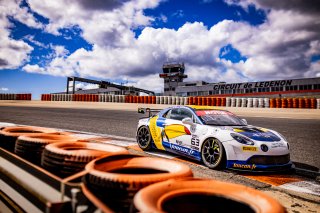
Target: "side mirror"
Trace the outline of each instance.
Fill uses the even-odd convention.
[[[187,117],[186,119],[185,117],[182,121],[183,124],[193,125],[194,124],[191,118]]]
[[[247,125],[248,125],[247,120],[245,119],[241,119],[244,124]]]

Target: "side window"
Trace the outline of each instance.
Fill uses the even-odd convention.
[[[172,109],[171,112],[168,113],[167,114],[166,118],[168,118],[176,120],[183,120],[185,118],[189,117],[193,119],[193,115],[189,110],[180,108],[174,108],[176,109]],[[170,115],[168,114],[170,113]]]
[[[166,118],[170,118],[171,114],[171,111],[173,110],[168,110],[165,114],[164,113],[162,117]]]

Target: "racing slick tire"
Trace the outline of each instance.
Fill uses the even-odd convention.
[[[137,142],[139,146],[142,150],[147,151],[152,149],[152,145],[153,141],[149,128],[147,126],[143,126],[139,128],[137,132]]]
[[[42,155],[41,162],[42,167],[53,173],[61,177],[66,177],[74,174],[83,170],[87,163],[99,157],[106,156],[112,154],[124,154],[128,153],[127,149],[117,146],[109,144],[96,143],[90,142],[58,142],[56,143],[52,143],[46,146],[44,150]]]
[[[31,135],[25,135],[19,136],[17,140],[16,141],[14,152],[21,157],[29,161],[38,165],[42,164],[41,163],[41,159],[42,153],[46,145],[57,142],[75,142],[79,139],[72,137],[72,134],[63,132],[59,132],[57,133],[42,133]]]
[[[19,136],[26,135],[33,135],[41,133],[53,133],[57,132],[57,130],[49,128],[38,127],[30,126],[11,126],[3,128],[0,131],[0,147],[5,149],[11,152],[14,152],[16,141]]]
[[[123,154],[119,155],[113,155],[100,158],[92,161],[86,165],[85,169],[88,173],[84,177],[84,183],[88,189],[97,197],[97,200],[90,200],[98,206],[104,205],[116,212],[129,212],[132,202],[133,196],[142,188],[151,184],[170,179],[176,179],[194,176],[191,170],[187,165],[171,160],[154,157],[147,157],[129,154]]]
[[[225,168],[226,164],[226,156],[224,148],[222,144],[218,139],[214,138],[208,138],[203,142],[201,151],[201,155],[203,163],[209,168],[212,169],[221,169]]]
[[[170,180],[150,185],[142,189],[135,195],[134,202],[135,212],[151,212],[155,213],[170,212],[182,212],[186,213],[203,212],[232,212],[255,213],[286,213],[285,209],[278,201],[264,193],[254,189],[241,185],[213,180],[199,179],[181,179],[179,180]]]

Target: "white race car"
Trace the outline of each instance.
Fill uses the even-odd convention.
[[[252,126],[247,124],[246,120],[241,119],[231,112],[204,106],[174,106],[161,110],[155,110],[147,108],[139,108],[138,113],[149,113],[148,117],[139,119],[136,137],[138,144],[142,150],[148,150],[155,149],[164,150],[188,157],[202,162],[208,167],[213,169],[224,168],[247,170],[265,170],[269,171],[290,169],[293,165],[290,159],[289,145],[285,138],[278,132],[268,129]]]

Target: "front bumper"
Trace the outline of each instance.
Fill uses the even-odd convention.
[[[230,160],[228,160],[227,163],[226,167],[230,169],[238,170],[251,171],[283,171],[288,170],[293,168],[293,163],[292,163],[289,158],[285,163],[284,159],[287,159],[287,156],[253,156],[246,161]],[[256,163],[253,162],[254,159]],[[271,159],[274,158],[273,160]]]

